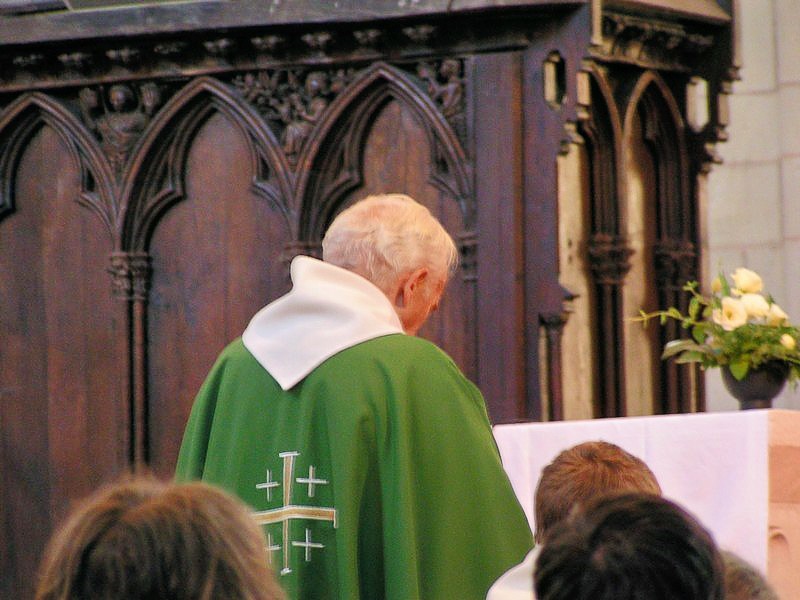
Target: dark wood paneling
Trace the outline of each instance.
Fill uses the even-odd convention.
[[[554,107],[546,101],[542,68],[554,48],[558,48],[565,65],[565,82],[575,82],[585,50],[580,38],[582,32],[591,31],[591,15],[589,10],[574,12],[560,21],[558,29],[545,22],[537,31],[536,42],[523,53],[522,119],[526,126],[521,155],[523,166],[523,217],[524,229],[523,262],[525,266],[524,297],[524,322],[526,355],[525,386],[525,409],[522,418],[542,421],[543,413],[540,385],[542,381],[548,382],[550,398],[560,393],[560,355],[548,356],[548,373],[541,373],[542,361],[538,351],[542,324],[557,321],[564,310],[564,302],[570,292],[561,288],[558,279],[558,185],[557,158],[567,140],[566,124],[576,120],[576,91],[568,89],[562,104]]]
[[[687,19],[648,23],[620,8],[603,12],[604,32],[593,29],[588,0],[440,0],[402,5],[390,2],[284,2],[265,12],[262,1],[149,4],[121,10],[26,15],[0,19],[0,416],[2,420],[0,553],[3,597],[28,597],[41,545],[68,501],[130,465],[170,475],[191,401],[219,350],[240,333],[255,311],[288,288],[287,259],[298,252],[318,254],[323,231],[340,209],[367,193],[396,191],[412,194],[438,215],[459,245],[463,262],[438,312],[421,332],[444,348],[485,391],[493,419],[499,422],[543,418],[542,395],[557,404],[561,381],[560,336],[566,292],[558,283],[557,158],[578,118],[576,80],[587,60],[618,73],[615,92],[622,101],[642,72],[664,70],[682,74],[671,79],[675,98],[685,75],[699,70],[709,81],[712,122],[731,53],[729,28]],[[723,132],[724,124],[713,123],[688,141],[696,151],[691,177],[713,158],[707,151]],[[561,103],[544,98],[542,66],[554,50],[561,56]],[[673,210],[696,210],[684,189],[664,196]],[[109,98],[122,92],[126,102],[114,108]],[[681,241],[697,233],[682,229]]]
[[[273,25],[299,25],[307,30],[311,27],[326,27],[336,23],[377,22],[388,19],[416,17],[429,18],[451,18],[460,14],[502,8],[508,9],[570,7],[587,4],[589,0],[429,0],[422,2],[343,0],[335,2],[321,2],[317,0],[286,2],[271,2],[266,8],[263,0],[239,0],[232,2],[221,0],[199,0],[194,2],[171,2],[162,4],[151,2],[129,2],[130,6],[124,10],[87,10],[21,17],[0,22],[0,38],[10,43],[28,43],[39,41],[69,40],[101,37],[111,35],[146,35],[203,30],[223,30],[228,28]]]
[[[0,597],[29,597],[33,582],[31,577],[53,523],[61,518],[70,500],[79,498],[120,472],[127,463],[125,448],[127,417],[124,406],[125,356],[124,305],[112,301],[107,264],[112,238],[100,219],[77,201],[80,177],[73,155],[60,136],[50,127],[41,127],[20,157],[15,190],[16,211],[0,224],[0,332],[2,360],[0,364],[0,422],[2,426],[3,462],[0,506],[7,526],[0,544],[7,549],[10,564],[3,565],[4,577]]]
[[[268,201],[252,192],[251,185],[254,176],[247,140],[231,120],[217,113],[204,124],[192,141],[186,164],[186,198],[174,205],[157,224],[150,248],[153,262],[153,279],[148,313],[149,409],[149,462],[157,473],[168,477],[172,474],[183,430],[195,395],[217,355],[228,342],[240,335],[255,312],[287,289],[288,279],[282,250],[290,238],[285,219]]]
[[[522,93],[522,58],[520,53],[504,53],[474,57],[473,74],[476,92],[474,113],[475,145],[482,150],[476,156],[475,179],[477,223],[478,342],[480,365],[477,381],[486,398],[493,421],[500,423],[517,421],[524,412],[524,397],[525,341],[522,327],[524,264],[522,257],[523,226],[522,221],[522,164],[520,158],[524,130],[521,111]]]
[[[440,191],[431,181],[434,169],[431,159],[432,152],[425,124],[402,102],[395,100],[386,104],[370,125],[364,146],[363,165],[363,186],[351,194],[346,205],[372,193],[398,192],[408,194],[427,206],[441,221],[456,241],[465,229],[465,218],[457,200]],[[464,371],[472,375],[475,370],[474,330],[473,326],[474,294],[462,268],[450,281],[438,311],[434,313],[418,334],[444,347]]]

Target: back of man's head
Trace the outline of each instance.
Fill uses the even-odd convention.
[[[762,574],[754,567],[737,555],[729,551],[722,551],[725,570],[725,600],[778,600],[778,596]]]
[[[722,558],[708,532],[686,511],[674,503],[655,495],[638,493],[606,496],[576,511],[553,529],[537,560],[534,577],[537,600],[724,600],[724,591]]]
[[[563,451],[543,469],[535,494],[535,519],[536,523],[535,540],[540,544],[544,542],[553,526],[565,519],[575,506],[587,503],[600,496],[617,492],[641,492],[661,495],[661,489],[653,473],[643,461],[614,444],[602,441],[592,441],[579,444]]]
[[[401,276],[422,267],[428,267],[436,276],[446,279],[456,268],[458,261],[458,252],[452,238],[428,209],[408,196],[401,194],[382,194],[367,197],[344,210],[333,220],[323,239],[323,260],[335,265],[359,273],[385,292]]]

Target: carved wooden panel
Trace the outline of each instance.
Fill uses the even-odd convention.
[[[686,281],[697,280],[700,269],[698,251],[699,239],[697,230],[698,208],[690,193],[687,152],[681,117],[672,94],[654,81],[648,87],[641,100],[640,115],[643,125],[644,140],[655,164],[656,184],[653,193],[656,205],[656,239],[653,250],[655,280],[660,307],[675,306],[684,311],[688,311],[689,295],[681,289]],[[696,399],[693,383],[697,370],[694,366],[679,366],[673,360],[661,364],[661,382],[662,394],[656,410],[663,413],[691,412]],[[688,336],[688,332],[681,331],[677,323],[670,323],[661,330],[661,345],[679,337]]]
[[[39,113],[39,119],[24,127],[28,139],[17,156],[13,180],[5,190],[13,196],[13,207],[0,224],[0,330],[2,334],[0,369],[0,414],[3,467],[0,471],[0,506],[4,506],[3,543],[7,553],[1,596],[6,597],[29,597],[33,582],[30,576],[53,524],[63,513],[69,501],[82,496],[129,464],[125,442],[127,438],[126,379],[120,376],[126,365],[124,305],[113,302],[110,295],[106,261],[112,239],[104,222],[80,201],[81,175],[75,151],[58,124],[46,125],[50,115]]]
[[[198,128],[186,153],[185,174],[185,197],[169,209],[157,223],[149,247],[153,271],[147,314],[148,382],[148,451],[151,467],[164,476],[172,474],[180,440],[174,433],[183,429],[195,394],[217,355],[228,342],[239,336],[255,312],[287,289],[286,265],[281,256],[290,235],[284,215],[268,200],[251,189],[254,175],[246,138],[236,124],[220,113],[215,113]],[[228,168],[209,170],[209,164],[225,164]]]
[[[2,421],[0,516],[0,597],[28,597],[36,562],[50,528],[70,500],[131,466],[170,475],[192,399],[218,351],[240,333],[256,310],[288,289],[288,259],[300,252],[318,256],[323,232],[338,212],[367,193],[397,191],[411,194],[437,214],[458,244],[462,261],[439,310],[420,333],[443,347],[481,388],[496,423],[563,416],[561,337],[570,292],[559,285],[556,160],[583,120],[598,133],[591,142],[596,176],[595,271],[611,317],[600,334],[613,336],[621,318],[615,307],[626,258],[612,168],[620,131],[608,132],[603,113],[587,121],[578,100],[578,74],[590,60],[608,70],[607,113],[639,110],[654,163],[660,165],[658,242],[653,250],[669,295],[676,276],[669,269],[697,260],[691,198],[686,178],[701,169],[724,124],[713,108],[708,129],[681,139],[670,134],[681,125],[670,100],[693,71],[702,71],[714,98],[725,86],[717,65],[726,65],[728,29],[724,22],[631,15],[582,0],[408,3],[406,8],[379,2],[277,3],[265,12],[261,2],[146,3],[115,11],[66,11],[0,18],[0,414]],[[647,71],[672,74],[654,94],[645,88],[630,102],[636,82]],[[619,367],[620,349],[612,341],[601,368],[614,370],[613,389],[625,375]]]
[[[595,415],[605,417],[624,416],[626,412],[625,373],[625,349],[623,341],[622,325],[625,317],[622,301],[623,284],[630,266],[629,259],[632,252],[623,233],[622,217],[624,213],[618,177],[620,166],[621,131],[619,114],[607,80],[597,71],[587,77],[590,103],[582,120],[580,129],[584,136],[589,164],[590,221],[591,225],[587,246],[591,275],[595,290],[594,318],[595,362],[595,376],[593,380],[597,382]]]

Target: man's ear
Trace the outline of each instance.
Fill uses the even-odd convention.
[[[412,297],[421,285],[423,284],[429,273],[428,267],[422,267],[410,273],[410,274],[400,281],[395,299],[395,305],[399,307],[405,307],[410,301]]]
[[[413,294],[415,294],[424,283],[428,276],[429,272],[428,267],[422,267],[410,273],[403,286],[406,299],[407,303]]]

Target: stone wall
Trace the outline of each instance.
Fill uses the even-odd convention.
[[[741,80],[734,83],[730,104],[729,141],[717,147],[724,164],[715,166],[708,180],[708,240],[706,272],[712,275],[721,268],[728,274],[740,265],[761,273],[767,289],[795,322],[800,322],[800,39],[795,32],[800,19],[800,3],[796,0],[739,0],[738,10],[741,68]],[[718,370],[714,370],[706,375],[708,409],[713,411],[737,409],[736,402],[723,388]],[[775,402],[775,407],[800,409],[800,389],[793,391],[787,388]]]

